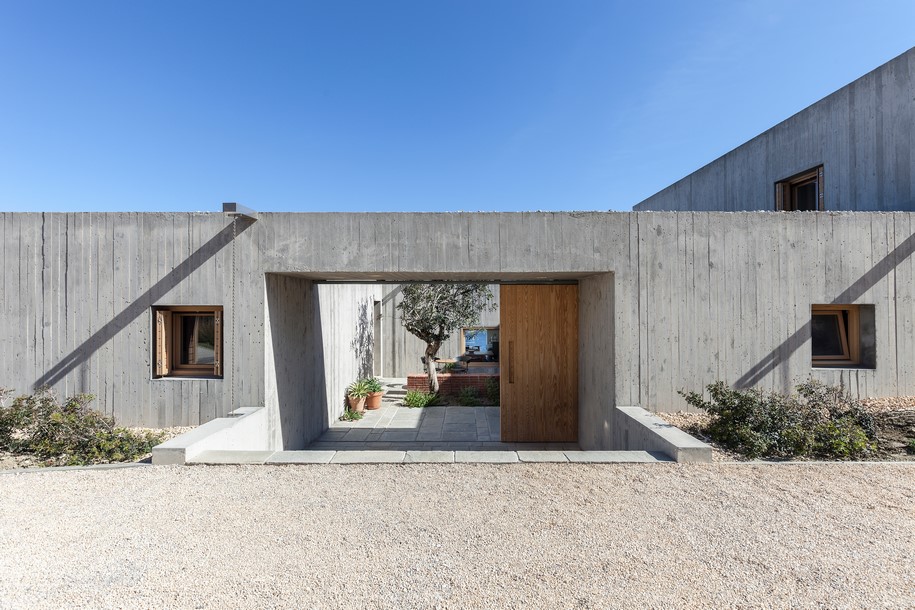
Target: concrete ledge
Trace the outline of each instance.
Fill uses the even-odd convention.
[[[566,462],[570,461],[562,451],[539,450],[518,450],[517,455],[520,462],[537,463],[545,463]]]
[[[442,450],[411,450],[406,452],[404,463],[453,463],[455,460],[454,451]]]
[[[455,451],[454,459],[455,463],[517,463],[519,460],[516,451],[488,451],[482,450],[480,451]]]
[[[638,450],[652,452],[662,452],[677,462],[696,462],[707,463],[712,461],[712,447],[676,427],[666,422],[642,408],[629,406],[615,408],[613,446],[622,450]]]
[[[271,451],[249,451],[227,450],[208,450],[200,453],[187,463],[194,464],[225,465],[240,465],[251,464],[262,465],[275,453]]]
[[[279,451],[274,453],[266,460],[266,464],[271,465],[304,464],[325,464],[330,462],[336,452],[333,450],[298,450],[296,451]]]
[[[659,455],[653,455],[647,451],[631,450],[622,450],[620,451],[566,451],[565,455],[568,460],[573,463],[655,463],[665,461],[670,461],[666,454]]]
[[[402,463],[405,458],[405,451],[393,451],[377,450],[379,451],[365,450],[347,451],[338,451],[329,462],[333,464],[364,464],[387,463]]]
[[[152,449],[152,464],[157,465],[187,464],[205,451],[265,451],[269,449],[266,428],[266,410],[261,407],[248,410],[245,414],[212,420],[186,433],[158,445]]]

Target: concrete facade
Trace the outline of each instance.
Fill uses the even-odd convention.
[[[272,448],[297,449],[316,436],[342,411],[344,387],[371,364],[372,305],[384,294],[379,287],[325,284],[321,280],[400,281],[429,280],[522,281],[578,280],[580,289],[580,445],[590,449],[612,449],[613,411],[617,405],[640,406],[655,412],[683,408],[677,389],[693,390],[719,379],[744,386],[786,389],[808,376],[845,385],[858,396],[915,395],[915,262],[915,228],[912,213],[586,213],[424,214],[259,214],[256,222],[203,213],[1,214],[3,315],[0,385],[24,392],[48,383],[63,393],[87,392],[99,395],[96,405],[125,424],[156,426],[192,425],[224,416],[238,407],[265,405]],[[153,305],[222,305],[224,309],[224,379],[152,379],[151,309]],[[811,369],[810,305],[827,303],[873,305],[875,369]]]
[[[775,183],[820,165],[824,165],[824,203],[826,211],[915,211],[915,106],[915,52],[913,48],[793,116],[635,206],[636,211],[657,210],[734,211],[775,209]],[[811,68],[798,66],[799,71]]]

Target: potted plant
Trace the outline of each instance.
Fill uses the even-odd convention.
[[[385,394],[381,381],[376,377],[366,379],[369,388],[369,392],[365,404],[365,409],[374,410],[380,408],[382,404],[382,396]]]
[[[364,379],[359,379],[351,384],[347,390],[347,397],[350,409],[355,412],[360,412],[364,411],[366,399],[369,393],[369,389],[368,380]]]

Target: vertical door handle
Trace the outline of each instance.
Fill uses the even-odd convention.
[[[514,368],[513,364],[514,356],[513,351],[514,345],[514,341],[508,341],[508,371],[509,383],[514,383]]]

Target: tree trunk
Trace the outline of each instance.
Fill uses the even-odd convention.
[[[440,343],[436,342],[437,343],[427,344],[425,352],[426,367],[429,384],[429,390],[432,394],[439,392],[439,384],[434,359],[440,347]]]

